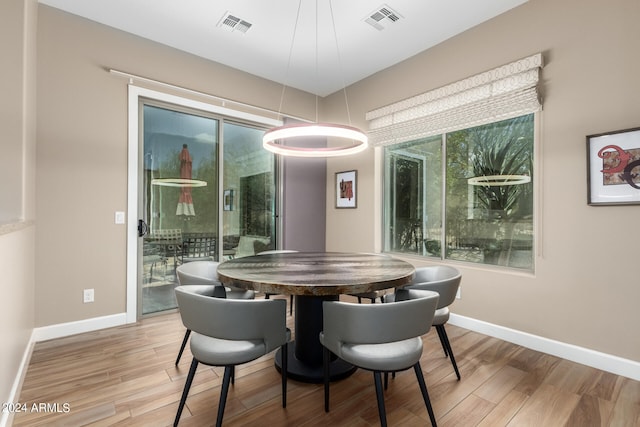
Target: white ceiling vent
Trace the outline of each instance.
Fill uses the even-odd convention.
[[[382,31],[388,24],[395,22],[402,18],[402,16],[386,4],[383,4],[367,16],[364,21],[372,26],[378,30]]]
[[[245,33],[251,28],[252,24],[235,16],[228,12],[226,12],[220,20],[217,25],[219,27],[225,29],[229,31],[238,31],[242,33]]]

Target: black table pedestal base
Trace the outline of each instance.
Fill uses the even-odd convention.
[[[323,383],[323,352],[324,348],[320,342],[319,335],[323,327],[323,301],[336,301],[340,298],[336,295],[324,296],[317,296],[295,295],[295,341],[288,344],[288,374],[290,378],[298,381],[310,383]],[[345,378],[354,372],[357,368],[333,356],[330,365],[330,380],[334,381]],[[277,351],[275,359],[277,369],[281,371],[281,350]]]
[[[288,346],[288,367],[287,371],[289,379],[307,383],[323,383],[324,379],[323,374],[323,369],[322,365],[317,366],[309,365],[297,359],[295,355],[295,343],[291,342]],[[340,359],[336,358],[330,364],[330,381],[336,381],[348,377],[356,371],[356,367]],[[281,372],[281,350],[276,351],[275,360],[275,365],[278,371]]]

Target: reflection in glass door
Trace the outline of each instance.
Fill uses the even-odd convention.
[[[148,234],[142,239],[142,264],[140,277],[142,292],[142,315],[175,308],[176,304],[174,289],[177,283],[175,269],[179,264],[195,259],[217,260],[218,210],[218,154],[219,120],[202,114],[144,101],[141,106],[143,149],[142,172],[142,197],[141,216],[147,224]]]
[[[393,202],[390,207],[390,214],[387,219],[389,234],[387,240],[389,244],[388,250],[399,252],[422,253],[422,234],[424,218],[423,213],[423,161],[415,156],[392,154],[388,160],[392,178],[389,188],[390,198]]]
[[[224,259],[254,255],[264,250],[277,248],[276,217],[276,178],[275,155],[261,148],[264,129],[233,122],[225,122],[223,128],[224,177],[223,182],[225,198],[223,216]]]

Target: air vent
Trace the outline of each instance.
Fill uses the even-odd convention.
[[[383,4],[367,16],[364,21],[372,26],[381,32],[385,28],[387,24],[397,22],[402,16],[387,5]]]
[[[252,24],[242,19],[235,16],[228,12],[226,12],[216,26],[225,29],[229,31],[238,31],[242,33],[245,33],[251,28]]]

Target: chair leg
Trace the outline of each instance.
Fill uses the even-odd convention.
[[[235,366],[232,366],[231,369],[231,385],[235,385]]]
[[[441,330],[441,332],[444,342],[446,346],[446,351],[448,352],[449,356],[450,359],[453,366],[458,380],[461,378],[450,344],[446,331],[444,324],[442,325],[437,325],[436,328],[437,330]]]
[[[180,348],[175,364],[176,366],[178,365],[184,350],[189,338],[191,331],[190,329],[187,329]]]
[[[421,368],[420,364],[418,361],[414,366],[414,370],[422,393],[423,399],[427,408],[431,422],[433,427],[437,427],[435,416],[433,410],[427,390],[426,384],[424,378]]]
[[[324,400],[325,412],[329,412],[329,386],[330,380],[329,382],[330,369],[329,365],[330,357],[330,350],[323,346],[323,371],[324,393]]]
[[[226,366],[225,368],[219,403],[216,423],[216,427],[221,427],[229,388],[230,381],[233,374],[234,366]]]
[[[384,400],[384,396],[382,386],[381,371],[373,371],[377,399],[378,409],[380,421],[382,427],[387,427],[386,414]]]
[[[445,341],[445,340],[442,334],[442,329],[436,326],[436,330],[438,334],[445,356],[446,357],[448,357],[447,347]]]
[[[198,361],[193,357],[189,372],[186,381],[182,396],[179,405],[178,410],[174,422],[174,427],[177,427],[182,412],[193,380],[198,365]]]
[[[282,407],[286,409],[287,391],[287,380],[288,358],[288,344],[286,343],[281,346],[281,365],[282,387]]]

